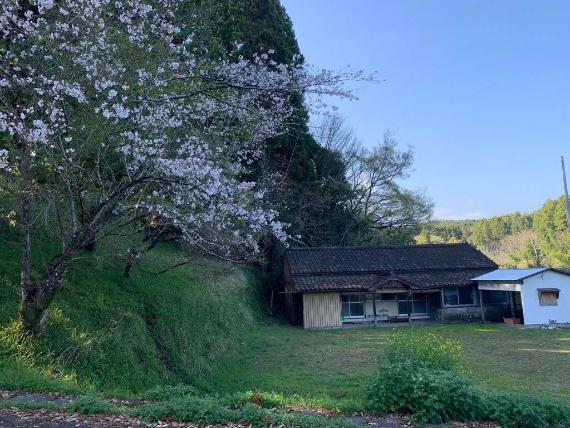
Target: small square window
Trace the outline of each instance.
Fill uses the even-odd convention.
[[[559,290],[555,289],[538,289],[539,305],[542,306],[558,306]]]
[[[457,288],[446,288],[443,290],[444,296],[444,304],[445,306],[449,306],[458,305],[459,303]]]
[[[341,316],[344,318],[365,318],[364,295],[356,294],[346,294],[341,296]]]

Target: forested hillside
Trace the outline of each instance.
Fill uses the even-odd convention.
[[[480,249],[502,266],[519,267],[526,267],[546,265],[555,267],[570,268],[570,232],[568,226],[564,196],[556,200],[547,200],[543,207],[533,213],[528,214],[516,213],[479,220],[441,221],[434,221],[425,225],[420,234],[416,236],[416,243],[442,243],[469,242]]]

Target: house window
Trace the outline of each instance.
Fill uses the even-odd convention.
[[[354,294],[346,294],[341,296],[341,305],[342,303],[341,314],[342,318],[364,318],[365,314],[364,303],[364,295]]]
[[[494,290],[490,290],[492,291],[486,291],[482,294],[484,303],[493,304],[504,304],[508,303],[508,295],[506,291]]]
[[[428,307],[426,298],[426,294],[413,293],[410,299],[408,293],[395,293],[393,298],[389,299],[397,301],[398,307],[398,315],[403,316],[407,316],[409,313],[413,315],[428,315]],[[382,300],[388,300],[383,297],[388,293],[381,293]]]
[[[395,293],[379,293],[378,296],[377,300],[388,301],[392,301],[397,300],[397,294]]]
[[[557,306],[558,302],[559,294],[560,290],[556,289],[538,289],[539,305],[542,306]]]
[[[452,288],[444,288],[443,290],[444,306],[451,306],[472,305],[474,304],[473,287],[456,287]]]

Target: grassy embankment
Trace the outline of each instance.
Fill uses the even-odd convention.
[[[121,264],[110,265],[100,260],[99,253],[80,255],[67,276],[50,312],[49,327],[43,338],[29,338],[21,334],[17,321],[20,246],[15,231],[4,227],[0,233],[0,388],[73,392],[99,391],[126,396],[141,393],[158,385],[186,383],[208,389],[212,376],[226,364],[228,357],[241,349],[247,332],[260,314],[252,273],[238,267],[198,257],[193,263],[160,275],[153,273],[181,258],[175,248],[161,248],[148,253],[129,279],[125,278]],[[43,242],[34,249],[35,260],[39,266],[58,251],[53,242]]]

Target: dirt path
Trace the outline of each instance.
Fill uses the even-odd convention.
[[[221,425],[200,425],[163,421],[153,424],[146,423],[136,418],[123,415],[108,415],[86,416],[58,411],[37,410],[2,409],[0,413],[0,428],[121,428],[164,428],[168,427],[181,428],[249,428],[248,425],[231,424]],[[393,416],[381,418],[362,418],[357,422],[363,422],[370,427],[383,428],[419,428],[421,425],[411,424],[405,417]],[[492,428],[496,425],[474,423],[454,423],[456,424],[428,425],[423,428]]]
[[[0,428],[96,428],[163,428],[167,427],[186,428],[247,428],[247,425],[236,425],[236,424],[200,426],[186,423],[179,423],[167,421],[151,424],[146,423],[136,418],[123,415],[108,415],[86,416],[75,414],[70,414],[59,411],[35,410],[4,409],[0,411]]]

